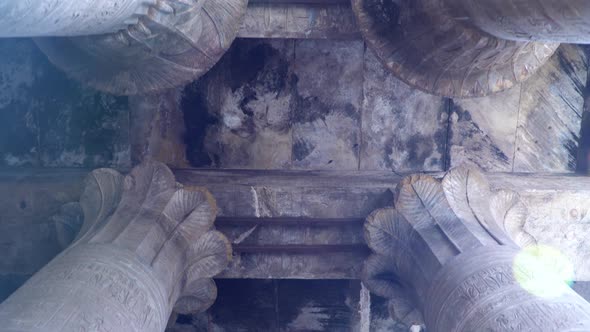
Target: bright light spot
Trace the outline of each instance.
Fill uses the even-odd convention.
[[[514,259],[513,270],[514,275],[518,283],[527,291],[539,297],[550,298],[558,297],[564,293],[569,287],[573,280],[574,274],[574,270],[573,265],[566,256],[556,249],[545,245],[537,245],[524,248]]]

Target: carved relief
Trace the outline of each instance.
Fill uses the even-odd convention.
[[[216,286],[211,278],[226,267],[231,257],[231,247],[225,236],[213,229],[216,212],[215,200],[206,189],[195,187],[183,187],[176,182],[172,173],[165,165],[155,162],[148,162],[137,166],[127,177],[109,169],[96,170],[88,176],[79,206],[84,215],[84,223],[74,242],[70,246],[0,305],[0,330],[43,331],[77,331],[81,330],[130,331],[163,331],[172,310],[182,313],[193,313],[207,309],[216,299]],[[62,227],[64,241],[72,237],[71,232]],[[56,218],[60,226],[67,218]]]

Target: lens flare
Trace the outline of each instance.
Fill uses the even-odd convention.
[[[565,255],[555,248],[545,245],[534,245],[522,249],[516,256],[513,263],[513,272],[516,280],[523,288],[532,294],[540,297],[549,298],[559,297],[568,289],[573,281],[574,273],[574,268],[572,263]]]

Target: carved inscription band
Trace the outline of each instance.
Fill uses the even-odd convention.
[[[86,244],[64,252],[31,278],[26,284],[0,305],[0,331],[28,331],[32,332],[61,331],[106,331],[159,332],[164,330],[170,309],[165,307],[168,302],[164,291],[151,271],[132,252],[117,248],[110,244],[102,245]]]
[[[426,297],[429,301],[425,302],[424,313],[427,326],[436,327],[433,331],[460,331],[464,332],[483,331],[541,331],[590,330],[590,305],[571,289],[564,287],[564,291],[560,296],[544,298],[530,293],[515,278],[514,264],[515,258],[519,251],[517,248],[505,246],[480,247],[474,251],[457,256],[438,273]]]

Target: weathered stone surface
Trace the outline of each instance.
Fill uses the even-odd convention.
[[[218,277],[232,279],[236,278],[257,279],[263,278],[284,279],[358,279],[361,273],[362,266],[361,262],[367,257],[367,253],[363,251],[322,252],[320,249],[316,251],[320,254],[315,255],[310,252],[300,254],[285,252],[240,253],[239,255],[235,255],[227,269],[222,272]]]
[[[299,42],[283,41],[238,40],[233,48],[214,70],[203,79],[186,89],[181,104],[184,112],[187,129],[187,156],[192,166],[209,166],[225,168],[246,168],[269,169],[293,168],[316,169],[322,168],[339,169],[358,169],[359,162],[363,59],[363,44],[357,41],[350,43],[339,41],[303,41]]]
[[[546,65],[528,80],[504,92],[487,97],[470,99],[457,99],[453,101],[450,125],[450,149],[451,167],[465,162],[473,163],[488,171],[541,172],[573,172],[576,166],[577,151],[587,72],[587,59],[582,49],[577,46],[562,45]]]
[[[29,40],[19,40],[7,39],[0,42],[0,165],[9,166],[79,166],[92,167],[111,166],[124,167],[129,165],[129,149],[128,108],[126,99],[92,91],[67,78],[53,67]]]
[[[451,112],[449,124],[450,164],[451,168],[467,162],[475,164],[484,170],[494,172],[499,171],[512,172],[515,149],[515,139],[521,96],[521,84],[513,88],[491,96],[471,99],[457,99],[452,101]]]
[[[556,101],[568,94],[552,88],[554,73],[544,69],[523,85],[491,97],[450,101],[413,90],[385,70],[370,51],[365,50],[362,70],[355,59],[359,54],[358,42],[319,41],[251,40],[237,40],[234,48],[208,76],[184,90],[180,103],[174,101],[175,97],[161,97],[157,103],[165,105],[164,113],[179,114],[172,110],[175,106],[183,111],[186,130],[185,138],[164,139],[166,148],[177,158],[182,150],[176,143],[186,142],[187,158],[191,166],[205,167],[281,169],[289,168],[312,169],[354,169],[355,144],[359,144],[360,170],[437,171],[468,161],[490,171],[520,171],[518,164],[538,162],[538,143],[522,140],[522,134],[538,130],[539,141],[556,142],[564,136],[575,141],[577,133],[575,121],[566,126],[555,125],[556,130],[545,132],[535,129],[539,122],[523,120],[522,110],[531,107],[525,96],[528,85],[544,89],[543,94]],[[178,116],[162,116],[168,123],[163,128],[179,128],[183,126]],[[357,108],[358,82],[362,81],[362,105]],[[357,113],[361,129],[360,137],[354,136]],[[551,61],[559,61],[565,54],[561,50]],[[573,146],[565,144],[567,155]],[[171,129],[159,129],[162,134]],[[157,157],[165,158],[165,152]],[[326,83],[327,79],[337,84]]]
[[[370,51],[366,51],[364,58],[364,94],[362,112],[362,139],[360,169],[365,170],[391,170],[395,172],[416,171],[439,171],[445,169],[445,164],[447,144],[448,104],[445,99],[427,94],[412,88],[390,74]]]
[[[248,41],[238,40],[232,49],[222,60],[219,65],[202,80],[187,87],[182,101],[187,128],[187,157],[192,166],[209,166],[227,168],[244,168],[273,169],[289,167],[291,162],[291,130],[290,126],[291,112],[293,106],[292,83],[289,78],[290,68],[294,54],[293,41]]]
[[[357,245],[362,248],[364,241],[362,234],[362,225],[359,218],[358,220],[353,219],[349,222],[339,221],[336,219],[330,226],[330,220],[326,218],[325,222],[321,223],[322,219],[317,219],[317,226],[312,222],[306,224],[304,219],[283,219],[287,222],[281,224],[281,218],[271,219],[263,219],[249,218],[254,224],[244,221],[242,226],[239,221],[230,223],[229,225],[222,222],[232,218],[225,218],[216,228],[225,235],[232,243],[249,246],[277,246],[300,245],[310,246],[333,245]]]
[[[562,45],[548,63],[544,66],[528,81],[523,83],[521,102],[516,139],[516,150],[514,162],[514,171],[521,172],[571,172],[575,170],[580,127],[584,104],[584,92],[587,80],[588,60],[582,49],[577,46],[569,45]]]
[[[346,4],[324,4],[312,6],[301,4],[276,4],[259,2],[249,4],[237,37],[248,38],[278,38],[319,39],[360,39],[360,34],[356,25],[350,5]]]
[[[294,107],[291,115],[293,142],[293,167],[308,169],[330,169],[353,170],[358,169],[359,160],[363,83],[363,62],[364,44],[360,41],[297,41],[295,45],[295,57],[293,74],[294,86]]]

